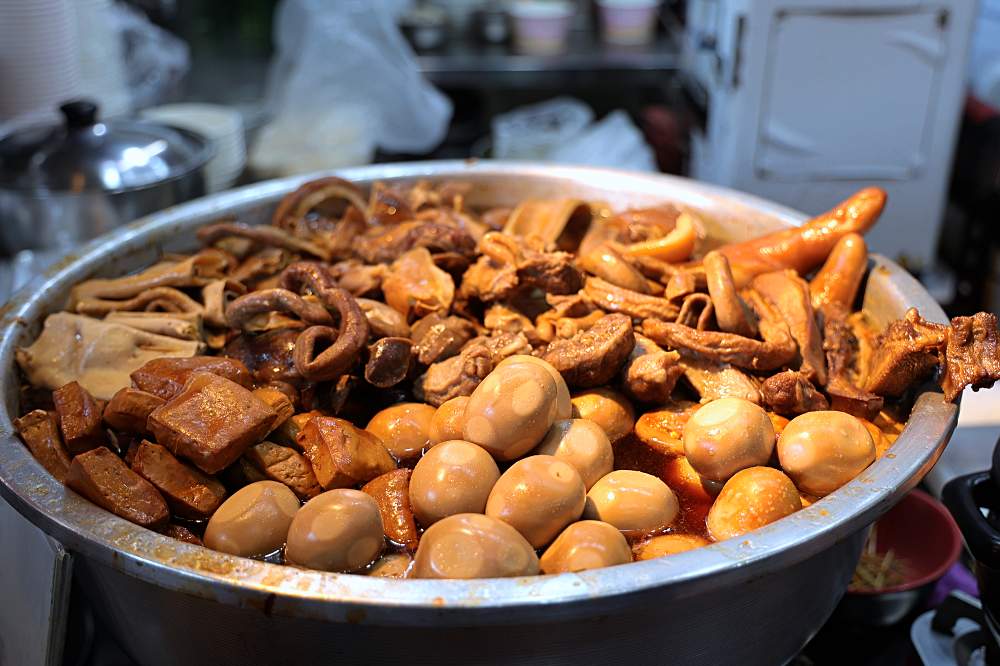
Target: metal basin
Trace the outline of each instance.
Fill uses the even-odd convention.
[[[213,196],[157,213],[96,242],[19,294],[5,307],[0,352],[3,412],[0,416],[0,491],[10,504],[74,553],[73,573],[126,650],[141,664],[216,663],[504,663],[564,663],[780,664],[792,657],[825,621],[844,592],[859,555],[866,527],[920,480],[938,458],[956,422],[958,410],[930,386],[918,398],[909,422],[890,453],[849,484],[804,510],[744,537],[666,558],[576,574],[472,581],[389,580],[300,570],[226,555],[166,538],[115,517],[65,489],[42,469],[12,434],[11,417],[18,409],[13,350],[35,337],[45,314],[62,308],[71,285],[87,277],[116,275],[150,264],[162,250],[193,250],[195,228],[224,214],[250,222],[266,222],[277,199],[306,179],[296,178],[265,183]],[[781,226],[801,223],[804,215],[753,197],[683,179],[603,170],[504,163],[441,162],[383,166],[344,171],[341,175],[360,182],[418,177],[467,179],[477,184],[471,203],[509,204],[528,196],[568,196],[605,201],[617,208],[672,200],[700,210],[708,219],[713,240],[744,239]],[[881,325],[915,305],[929,319],[944,321],[944,314],[919,284],[893,263],[876,257],[863,303]]]

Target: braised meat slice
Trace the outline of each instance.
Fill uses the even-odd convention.
[[[527,248],[517,266],[517,276],[520,284],[524,286],[535,287],[547,293],[562,295],[573,294],[581,289],[584,282],[583,275],[573,262],[573,255],[566,252],[538,252]]]
[[[266,440],[250,447],[243,457],[267,478],[287,485],[301,500],[307,500],[321,493],[322,489],[307,458],[293,448],[276,444]]]
[[[715,331],[702,331],[675,323],[652,319],[644,321],[643,333],[659,344],[680,351],[682,355],[695,356],[718,363],[727,363],[738,367],[762,371],[776,369],[793,361],[796,354],[796,348],[793,341],[789,338],[789,344],[780,344],[748,338],[734,334]]]
[[[829,404],[826,398],[815,388],[810,380],[802,372],[789,370],[768,377],[762,384],[761,389],[765,405],[778,414],[787,415],[796,415],[811,411],[825,410],[829,408]]]
[[[102,406],[77,382],[73,381],[54,391],[52,395],[61,433],[67,449],[72,454],[78,454],[104,444],[108,441],[102,422]]]
[[[741,370],[727,363],[723,363],[693,356],[681,357],[680,364],[684,377],[703,401],[714,400],[721,398],[741,398],[759,405],[762,399],[756,382]]]
[[[651,318],[673,321],[679,313],[678,307],[673,303],[662,297],[644,294],[619,287],[600,278],[588,277],[584,287],[584,294],[591,299],[596,306],[607,312],[618,312],[640,320]]]
[[[608,382],[619,372],[635,346],[635,338],[630,317],[622,314],[609,314],[601,318],[589,329],[578,333],[571,338],[552,340],[541,357],[558,370],[569,385],[579,388],[587,388],[599,386]]]
[[[831,409],[845,412],[857,417],[870,421],[874,419],[882,409],[884,405],[884,397],[861,390],[839,375],[831,375],[826,388],[826,392],[829,399]]]
[[[954,401],[966,386],[972,386],[974,390],[991,387],[996,381],[1000,380],[1000,346],[998,342],[997,317],[994,313],[981,312],[969,317],[956,317],[952,319],[947,335],[941,384],[946,400]]]
[[[224,347],[222,354],[226,357],[240,362],[249,369],[256,381],[265,382],[278,380],[298,385],[303,379],[295,367],[294,360],[295,343],[301,331],[290,329],[269,331],[259,334],[242,334],[235,337]]]
[[[14,425],[21,438],[32,454],[41,465],[60,482],[65,482],[70,463],[70,458],[60,437],[56,414],[54,412],[36,409],[15,420]]]
[[[474,340],[464,347],[460,354],[432,364],[427,370],[414,384],[414,394],[418,399],[435,406],[439,406],[454,397],[469,396],[484,378],[493,370],[494,362],[489,349],[480,341]]]
[[[173,513],[179,517],[198,520],[209,518],[222,503],[225,497],[225,489],[221,482],[178,460],[165,447],[144,440],[138,447],[131,463],[132,469],[155,486],[166,500]]]
[[[635,334],[635,344],[622,371],[622,384],[625,392],[638,401],[653,403],[664,403],[668,401],[677,381],[684,371],[680,363],[680,355],[676,351],[666,352],[648,338],[640,334]]]
[[[751,281],[751,287],[781,313],[788,325],[792,336],[798,345],[801,362],[798,370],[809,379],[823,386],[827,380],[826,367],[821,336],[812,307],[808,284],[791,271],[778,271],[759,275]]]
[[[486,302],[505,300],[512,296],[519,287],[516,264],[496,260],[484,254],[467,269],[463,275],[459,291],[460,298],[464,300],[476,299]]]
[[[436,266],[431,255],[426,248],[416,248],[405,253],[394,261],[383,280],[382,285],[386,303],[404,315],[408,321],[436,312],[446,313],[451,306],[455,293],[454,283],[450,275]]]
[[[547,293],[562,295],[576,293],[583,286],[583,274],[574,264],[572,254],[560,251],[549,252],[531,241],[490,231],[480,240],[479,251],[483,254],[463,275],[460,296],[466,300],[474,298],[486,302],[509,299],[519,287],[535,287]]]
[[[336,280],[338,286],[356,296],[364,296],[379,291],[388,268],[387,266],[382,264],[372,265],[366,265],[354,259],[350,259],[333,264],[330,268],[330,273]]]
[[[409,498],[409,486],[412,470],[403,468],[385,473],[366,483],[361,489],[375,500],[378,506],[385,534],[392,541],[405,547],[412,552],[417,548],[419,536]]]
[[[134,388],[124,388],[112,396],[104,408],[104,422],[119,432],[125,432],[141,435],[149,432],[146,428],[146,422],[151,412],[166,401],[159,396]]]
[[[413,388],[415,397],[434,406],[439,406],[451,398],[470,395],[483,378],[491,372],[497,363],[511,355],[531,352],[531,347],[526,337],[520,333],[502,332],[490,337],[479,337],[468,342],[458,355],[430,365],[424,375],[417,379]]]
[[[476,242],[467,231],[459,227],[435,222],[411,221],[389,226],[376,227],[357,239],[354,246],[356,254],[369,264],[390,263],[406,252],[415,248],[422,247],[433,253],[450,252],[471,258],[475,254]]]
[[[197,371],[211,373],[228,379],[249,389],[252,384],[250,372],[244,364],[232,358],[208,356],[195,356],[187,358],[165,358],[153,359],[130,374],[134,387],[168,400],[178,393],[193,373]]]
[[[66,485],[95,504],[125,519],[144,527],[156,529],[166,525],[169,517],[168,506],[156,488],[147,480],[129,468],[120,458],[105,447],[98,447],[74,457],[67,473]]]
[[[915,309],[911,308],[906,313],[903,319],[892,322],[878,340],[864,390],[878,395],[895,397],[900,395],[921,379],[925,377],[937,366],[947,344],[948,331],[946,326],[925,321]]]
[[[369,481],[378,476],[396,468],[396,462],[376,436],[340,418],[320,416],[312,418],[298,434],[297,439],[311,465],[316,478],[324,490],[352,487]]]
[[[178,456],[188,459],[204,472],[214,474],[237,460],[249,446],[264,439],[278,415],[271,407],[242,386],[228,379],[206,372],[199,372],[192,375],[187,383],[178,394],[152,412],[147,425],[157,441]]]

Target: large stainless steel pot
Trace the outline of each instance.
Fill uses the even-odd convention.
[[[169,539],[110,515],[56,483],[11,434],[10,416],[18,409],[13,350],[37,334],[43,315],[62,307],[71,284],[94,275],[116,275],[150,263],[161,250],[192,250],[195,227],[226,214],[251,222],[265,222],[275,202],[305,179],[296,178],[265,183],[217,195],[155,214],[83,249],[79,255],[15,297],[5,308],[0,352],[4,439],[0,443],[0,492],[26,517],[67,546],[75,556],[74,574],[130,654],[141,664],[346,663],[591,663],[780,664],[797,652],[827,618],[844,591],[857,560],[867,526],[919,481],[935,462],[956,423],[957,409],[931,388],[919,396],[909,423],[889,454],[843,488],[806,509],[743,538],[666,558],[576,574],[476,581],[398,581],[307,571],[229,556]],[[703,211],[716,240],[738,239],[804,220],[801,214],[742,194],[677,178],[602,170],[503,163],[441,162],[383,166],[344,171],[341,175],[360,182],[418,177],[467,179],[476,183],[472,203],[510,204],[528,196],[569,196],[606,201],[617,207],[675,201]],[[863,302],[881,324],[914,306],[931,319],[944,321],[943,313],[917,282],[892,263],[877,257]]]
[[[39,125],[22,128],[0,139],[0,254],[13,254],[23,250],[72,250],[87,241],[148,214],[206,194],[204,168],[214,151],[208,141],[196,133],[147,121],[123,120],[99,121],[96,105],[80,100],[59,107],[65,117],[62,126]]]

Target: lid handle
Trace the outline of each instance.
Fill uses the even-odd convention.
[[[97,121],[98,106],[93,102],[83,99],[68,102],[63,104],[59,107],[64,117],[67,129],[75,129],[93,126]]]

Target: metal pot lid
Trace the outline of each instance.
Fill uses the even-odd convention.
[[[98,121],[98,106],[86,100],[76,100],[60,106],[65,122],[57,126],[35,126],[16,131],[0,140],[0,187],[29,190],[39,193],[115,192],[146,187],[177,178],[205,165],[212,153],[208,140],[195,132],[147,121],[125,120]]]

